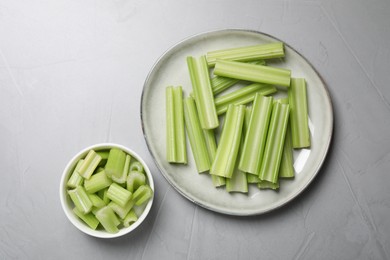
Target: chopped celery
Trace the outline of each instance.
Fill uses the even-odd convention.
[[[105,170],[104,170],[92,175],[90,179],[84,181],[84,186],[87,192],[90,193],[94,193],[110,186],[112,182],[111,179],[108,178],[105,172]]]
[[[107,149],[103,149],[105,150],[100,150],[95,152],[102,158],[99,164],[97,165],[100,166],[104,166],[106,163],[108,158],[109,152],[109,150]]]
[[[308,109],[307,102],[306,83],[304,78],[291,78],[291,86],[288,91],[289,102],[291,107],[291,120],[290,118],[292,137],[292,142],[293,148],[305,148],[310,147],[310,131],[308,125]]]
[[[208,154],[204,135],[199,121],[194,99],[192,97],[188,97],[184,99],[184,111],[186,128],[191,147],[192,152],[196,165],[197,170],[199,173],[207,171],[210,169],[210,162]]]
[[[272,111],[273,97],[266,97],[259,94],[256,94],[255,98],[253,103],[251,116],[249,121],[249,125],[247,130],[245,136],[244,144],[239,163],[239,169],[245,172],[258,175],[260,169],[264,151],[267,135],[268,128]]]
[[[105,171],[108,177],[112,178],[113,175],[118,178],[120,178],[123,172],[123,170],[126,158],[126,153],[120,149],[116,148],[111,148],[109,154],[106,165],[105,166]]]
[[[215,98],[215,103],[218,116],[226,112],[228,105],[233,104],[237,105],[241,105],[246,104],[254,100],[256,94],[258,93],[264,95],[272,94],[278,91],[275,86],[264,84],[258,83],[254,83],[249,85],[242,88],[236,90],[228,94]]]
[[[133,200],[135,201],[135,205],[139,206],[143,204],[149,200],[153,195],[153,192],[151,188],[147,184],[145,185],[141,185],[133,194]]]
[[[98,191],[98,196],[104,201],[106,205],[110,202],[110,200],[107,196],[108,188],[108,187],[101,190]]]
[[[126,203],[123,207],[112,201],[107,205],[112,208],[115,213],[122,219],[126,218],[125,217],[132,208],[134,206],[135,202],[134,200],[130,200],[130,201]]]
[[[70,188],[75,188],[78,186],[83,184],[83,178],[78,172],[84,160],[82,159],[80,159],[77,163],[75,169],[70,177],[67,182],[67,187]]]
[[[122,173],[118,178],[116,175],[112,175],[111,177],[113,181],[119,184],[123,184],[126,183],[126,182],[130,167],[131,156],[128,154],[126,154],[126,156],[124,166],[122,172]]]
[[[207,52],[206,56],[208,65],[213,67],[218,60],[243,61],[251,61],[255,60],[264,59],[277,58],[284,57],[284,44],[281,42],[274,42],[276,43],[261,44],[249,46],[238,47],[219,50]]]
[[[290,87],[291,72],[290,70],[262,65],[231,61],[222,60],[218,60],[215,66],[214,73],[216,75],[238,79],[261,83]]]
[[[274,102],[268,131],[267,136],[263,158],[260,170],[259,177],[262,181],[268,181],[272,183],[278,183],[278,176],[283,149],[284,145],[285,135],[288,123],[289,113],[289,105],[278,102]]]
[[[166,88],[166,118],[167,158],[168,162],[175,163],[181,163],[186,164],[187,162],[186,141],[185,136],[184,123],[183,100],[182,87],[180,86],[176,87],[170,86]]]
[[[217,149],[217,145],[216,142],[214,129],[209,129],[207,130],[203,130],[205,138],[207,149],[209,156],[210,162],[214,161]],[[213,185],[215,186],[213,187],[218,187],[222,186],[226,184],[226,181],[224,177],[219,176],[215,175],[211,175]]]
[[[83,186],[77,186],[75,189],[69,190],[68,189],[68,193],[75,206],[83,213],[86,214],[90,212],[92,208],[93,205],[85,190]]]
[[[95,214],[89,213],[85,214],[76,207],[72,209],[76,216],[77,216],[87,224],[88,226],[94,230],[96,229],[99,224],[99,220],[93,215]]]
[[[138,220],[138,217],[133,209],[132,208],[128,214],[127,214],[123,220],[123,226],[125,227],[129,227],[130,225]]]
[[[199,116],[199,118],[202,129],[213,129],[218,127],[219,122],[214,102],[214,98],[211,86],[208,66],[204,55],[198,58],[195,58],[191,56],[188,56],[187,59],[188,68],[190,75],[192,86],[194,92],[195,100]]]
[[[116,233],[119,231],[118,226],[120,223],[120,222],[114,211],[113,211],[111,207],[107,206],[105,206],[97,211],[95,217],[96,215],[96,217],[107,232],[112,233]]]
[[[104,207],[105,205],[106,207],[106,204],[97,194],[93,193],[92,194],[88,194],[88,196],[92,203],[93,207],[100,208]]]
[[[78,172],[83,178],[88,179],[89,179],[97,167],[101,160],[101,158],[94,150],[90,150],[84,160],[83,163],[78,171]]]
[[[245,106],[241,105],[238,106],[234,105],[229,105],[226,116],[225,122],[223,127],[219,144],[217,150],[215,158],[213,162],[210,170],[210,174],[212,174],[228,178],[231,178],[234,170],[237,157],[240,145],[242,131],[244,119],[245,111]]]
[[[138,173],[143,173],[144,171],[144,169],[142,163],[139,162],[139,161],[135,161],[131,163],[130,168],[130,172],[135,171],[140,172]]]
[[[132,193],[126,189],[122,187],[116,183],[112,183],[109,188],[107,192],[107,196],[108,198],[116,203],[121,206],[124,207],[128,201],[132,198]]]
[[[131,171],[128,176],[127,181],[127,190],[128,190],[133,193],[138,187],[145,184],[146,182],[146,178],[144,174],[137,171]]]

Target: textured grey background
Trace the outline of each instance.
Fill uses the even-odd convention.
[[[244,1],[114,0],[110,1],[96,0],[0,0],[0,142],[2,146],[0,157],[0,259],[324,259],[390,259],[390,253],[390,74],[390,2],[386,0],[354,0]],[[231,217],[215,213],[196,206],[179,195],[165,180],[154,165],[143,138],[140,121],[140,98],[144,81],[152,65],[165,50],[184,38],[201,32],[226,28],[254,29],[273,35],[287,42],[307,58],[321,74],[328,86],[334,106],[335,125],[333,141],[326,162],[315,180],[303,194],[286,206],[269,214],[252,217]],[[119,239],[105,240],[88,237],[72,226],[62,211],[59,200],[58,189],[61,173],[69,159],[82,148],[99,142],[117,142],[138,151],[150,166],[155,178],[156,192],[155,202],[148,218],[134,233]]]

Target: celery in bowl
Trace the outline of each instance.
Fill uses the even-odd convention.
[[[146,218],[153,204],[154,192],[154,184],[152,175],[147,165],[137,153],[124,146],[112,143],[101,143],[84,148],[71,159],[64,169],[60,184],[60,198],[62,207],[67,217],[72,224],[81,231],[92,236],[102,238],[113,238],[122,236],[135,230]]]

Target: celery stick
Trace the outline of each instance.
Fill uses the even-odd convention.
[[[123,184],[126,183],[126,182],[130,167],[131,156],[128,154],[126,154],[125,162],[124,165],[121,176],[118,178],[116,175],[112,175],[112,180],[117,183],[119,184]]]
[[[70,177],[67,182],[67,187],[70,188],[75,188],[78,186],[83,184],[83,178],[78,172],[84,160],[82,159],[80,159],[77,163],[75,169]]]
[[[212,174],[228,178],[231,178],[234,170],[237,157],[240,145],[242,131],[244,119],[245,111],[245,106],[241,105],[238,106],[234,105],[229,105],[226,116],[222,131],[220,141],[217,150],[215,158],[213,162],[210,170],[210,174]]]
[[[289,104],[283,104],[279,102],[274,102],[269,126],[262,164],[260,169],[259,178],[263,181],[268,181],[273,183],[277,183],[280,164],[281,159],[283,151],[286,129],[287,129],[289,114]]]
[[[135,205],[139,206],[143,204],[149,200],[153,195],[153,192],[151,188],[147,184],[145,185],[141,185],[133,194],[133,200],[135,201]]]
[[[107,196],[108,188],[108,187],[101,190],[97,191],[99,192],[97,193],[100,198],[104,201],[106,205],[110,202],[110,200]]]
[[[137,171],[131,171],[128,176],[127,181],[127,187],[126,185],[127,190],[128,190],[133,193],[138,187],[145,184],[146,182],[146,178],[144,174]]]
[[[235,168],[231,177],[232,178],[226,178],[226,190],[229,192],[235,192],[248,193],[248,187],[247,174],[236,167]]]
[[[228,105],[233,104],[237,105],[241,105],[246,104],[253,101],[257,93],[264,95],[268,95],[277,92],[277,90],[275,86],[264,84],[258,83],[254,83],[234,91],[228,94],[215,98],[215,103],[218,116],[226,112]]]
[[[274,43],[262,44],[256,45],[231,48],[213,51],[207,52],[206,56],[208,65],[213,67],[218,60],[243,61],[251,61],[255,60],[264,59],[277,58],[284,57],[284,44],[281,42],[276,42]]]
[[[214,73],[216,75],[238,79],[261,83],[263,83],[288,87],[290,86],[291,72],[290,70],[279,68],[273,67],[254,64],[251,64],[240,62],[222,60],[218,60],[215,66]]]
[[[166,88],[166,116],[167,150],[167,161],[173,163],[181,163],[186,164],[187,162],[186,143],[184,125],[183,102],[182,87],[180,86],[176,87],[170,86]]]
[[[125,163],[126,157],[126,153],[120,149],[116,148],[111,148],[109,154],[106,165],[105,166],[105,171],[108,177],[112,178],[113,175],[119,178],[121,177]]]
[[[138,217],[133,209],[131,209],[129,213],[126,216],[123,221],[123,226],[125,227],[129,227],[130,225],[138,220]]]
[[[291,120],[290,118],[292,137],[292,142],[293,148],[305,148],[310,147],[310,131],[308,125],[308,109],[307,102],[306,83],[304,78],[291,78],[291,86],[288,92],[289,101],[291,108]]]
[[[93,215],[95,214],[89,213],[85,214],[82,212],[76,207],[72,209],[76,216],[77,216],[82,220],[91,228],[94,230],[96,229],[99,224],[99,220]]]
[[[238,168],[242,171],[258,175],[260,169],[266,142],[268,128],[272,111],[273,97],[266,97],[261,95],[257,93],[253,103],[251,116],[249,121],[249,125],[246,133],[243,147],[243,151],[241,155]]]
[[[257,188],[264,189],[270,189],[277,190],[279,187],[279,183],[278,181],[275,183],[267,181],[260,180],[257,185],[259,187]]]
[[[95,217],[96,215],[96,217],[107,232],[112,233],[116,233],[119,231],[118,226],[120,223],[120,222],[114,211],[113,211],[111,207],[105,206],[97,211]]]
[[[130,166],[130,172],[135,171],[140,172],[138,173],[143,173],[144,171],[144,169],[142,163],[141,163],[138,161],[133,161]]]
[[[90,212],[92,208],[93,205],[86,192],[83,186],[77,186],[75,189],[69,190],[68,189],[68,193],[75,206],[83,213],[86,214]]]
[[[83,178],[88,179],[89,179],[97,167],[100,161],[101,161],[101,157],[93,150],[90,150],[84,160],[83,163],[78,171],[78,172]]]
[[[109,188],[107,192],[107,197],[119,205],[123,207],[125,206],[128,201],[132,198],[132,193],[126,189],[122,187],[116,183],[112,183]]]
[[[256,184],[260,182],[260,180],[258,176],[251,174],[247,174],[247,182],[250,184],[256,183]]]
[[[131,201],[127,202],[125,206],[123,206],[123,207],[112,201],[107,205],[112,208],[115,213],[122,219],[124,219],[129,212],[132,208],[134,206],[135,202],[134,200],[129,200]]]
[[[109,150],[105,150],[107,149],[103,150],[96,151],[97,154],[102,158],[99,164],[97,165],[100,166],[104,166],[106,163],[108,158],[109,152]]]
[[[104,207],[105,205],[106,207],[106,203],[96,194],[94,193],[92,194],[88,194],[88,196],[92,203],[93,207],[100,208]]]
[[[195,162],[198,173],[204,172],[210,170],[210,162],[204,135],[200,125],[194,99],[192,97],[188,97],[184,99],[184,111],[186,128],[192,152]]]
[[[104,170],[92,175],[90,179],[84,181],[84,186],[87,192],[90,193],[94,193],[101,190],[106,188],[110,186],[112,182],[112,180],[108,178],[105,172],[105,170]]]
[[[213,129],[209,129],[207,130],[203,130],[205,138],[207,149],[209,156],[210,162],[214,161],[215,155],[216,155],[217,147],[215,136],[215,133]],[[213,185],[215,186],[213,187],[218,187],[222,186],[226,184],[226,181],[224,177],[213,175],[211,175]]]
[[[191,56],[187,56],[187,62],[195,98],[198,113],[200,122],[202,129],[213,129],[218,127],[219,122],[214,102],[214,98],[211,86],[208,66],[204,55],[198,58],[195,58]]]

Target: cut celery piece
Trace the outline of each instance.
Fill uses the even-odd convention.
[[[235,192],[248,193],[248,187],[247,174],[236,167],[235,167],[234,171],[231,177],[232,178],[226,178],[226,190],[229,192]]]
[[[130,225],[138,220],[138,217],[133,209],[131,209],[128,214],[127,214],[123,220],[123,226],[125,227],[129,227]]]
[[[264,84],[258,83],[254,83],[249,85],[242,88],[236,90],[228,94],[215,98],[215,103],[218,116],[226,112],[227,108],[230,104],[243,105],[253,101],[257,93],[264,95],[268,95],[277,92],[277,90],[275,86]]]
[[[307,102],[306,83],[304,78],[291,78],[291,86],[288,92],[289,101],[291,108],[291,115],[290,120],[292,136],[292,142],[293,148],[305,148],[310,147],[311,142],[310,139],[310,132],[308,124],[308,109]]]
[[[110,186],[112,182],[112,180],[108,178],[105,172],[105,170],[104,170],[92,175],[90,179],[84,181],[84,186],[85,188],[88,193],[94,193],[101,190],[106,188]]]
[[[75,188],[78,186],[83,184],[83,178],[78,172],[84,160],[82,159],[80,159],[77,163],[75,169],[70,177],[67,182],[67,187],[70,188]]]
[[[132,208],[134,206],[135,202],[134,200],[131,200],[124,206],[123,207],[112,201],[107,205],[112,208],[115,213],[122,219],[124,219],[129,212]]]
[[[249,125],[246,133],[243,147],[243,151],[241,155],[238,168],[242,171],[257,175],[259,174],[265,146],[266,142],[268,128],[272,111],[273,97],[266,97],[259,94],[256,94],[253,104],[251,116],[249,121]]]
[[[109,154],[106,165],[105,166],[105,171],[108,177],[111,178],[114,176],[118,178],[120,178],[123,172],[124,167],[126,159],[126,153],[120,149],[116,148],[111,148]]]
[[[231,48],[213,51],[207,52],[206,56],[208,65],[213,67],[218,60],[243,61],[251,61],[255,60],[264,59],[277,58],[284,57],[284,44],[281,42],[276,42],[274,43],[262,44],[256,45]]]
[[[245,106],[241,105],[238,106],[234,105],[229,105],[227,112],[220,139],[215,158],[213,162],[210,170],[210,174],[212,174],[228,178],[231,178],[234,170],[240,145],[242,131],[245,113]]]
[[[104,166],[106,163],[108,158],[109,152],[109,150],[107,149],[103,149],[105,150],[100,150],[95,152],[102,158],[98,165],[99,166]]]
[[[219,127],[219,122],[214,102],[214,98],[211,86],[209,72],[205,56],[200,56],[199,58],[195,58],[189,55],[187,58],[188,69],[190,74],[191,81],[200,122],[202,129],[213,129]]]
[[[135,171],[140,172],[138,173],[142,173],[144,172],[144,168],[142,164],[142,163],[139,162],[139,161],[135,161],[131,163],[130,168],[130,172]]]
[[[272,113],[270,121],[269,128],[267,135],[267,139],[265,147],[264,154],[260,171],[259,178],[263,181],[268,181],[274,183],[278,183],[278,176],[283,149],[284,145],[285,135],[288,123],[289,113],[289,105],[278,102],[274,102],[273,107]]]
[[[78,171],[78,172],[83,178],[88,179],[89,179],[97,167],[101,160],[101,158],[94,150],[90,150],[84,160],[83,163]]]
[[[258,176],[251,174],[247,174],[247,182],[250,184],[256,183],[256,184],[260,182],[260,178],[259,180]]]
[[[184,110],[186,129],[190,143],[191,148],[192,152],[195,162],[198,173],[204,172],[210,170],[210,162],[204,135],[199,121],[194,99],[192,97],[188,97],[184,99]]]
[[[140,172],[136,171],[131,171],[128,176],[127,181],[127,187],[126,185],[127,190],[128,190],[133,193],[138,187],[145,184],[146,182],[146,178],[144,174]]]
[[[96,217],[107,232],[112,233],[116,233],[119,231],[118,226],[120,223],[120,221],[111,207],[107,206],[105,206],[97,211],[95,217],[96,215]]]
[[[278,181],[275,183],[267,181],[260,180],[257,185],[259,187],[257,188],[264,189],[271,189],[275,190],[279,189],[279,183]]]
[[[88,196],[92,203],[93,207],[100,208],[104,207],[105,205],[106,207],[106,204],[97,194],[93,193],[92,194],[88,194]]]
[[[286,69],[267,66],[240,62],[222,60],[218,60],[215,66],[214,73],[216,75],[238,79],[261,83],[290,87],[291,71]]]
[[[186,140],[185,135],[184,123],[183,100],[182,87],[180,86],[176,87],[170,86],[166,88],[166,112],[167,154],[167,161],[171,163],[180,163],[187,164]]]
[[[85,214],[82,212],[76,207],[72,209],[75,215],[85,222],[88,226],[94,230],[96,230],[96,229],[99,224],[99,220],[93,215],[95,214],[89,213]]]
[[[108,189],[107,193],[107,197],[119,205],[123,207],[129,202],[132,197],[132,193],[126,189],[122,187],[118,184],[116,183],[112,183]]]
[[[133,200],[135,201],[135,205],[139,206],[143,204],[149,200],[153,195],[153,192],[149,185],[143,185],[139,187],[138,188],[133,194]]]
[[[106,205],[110,202],[110,199],[107,197],[108,187],[107,188],[100,190],[97,192],[98,196],[103,200]]]
[[[111,175],[113,176],[111,177],[113,181],[119,184],[123,184],[126,183],[126,182],[130,167],[131,156],[128,154],[126,154],[125,162],[124,165],[121,176],[119,178],[115,175]]]
[[[207,149],[209,156],[210,162],[214,161],[217,149],[217,145],[216,142],[214,129],[209,129],[207,130],[203,130],[205,138]],[[215,175],[211,175],[213,185],[215,186],[213,187],[218,187],[222,186],[226,184],[226,181],[224,177],[219,176]]]
[[[78,186],[74,189],[70,190],[68,190],[68,193],[76,208],[77,207],[82,213],[86,214],[90,212],[92,208],[93,205],[90,199],[83,186]]]

